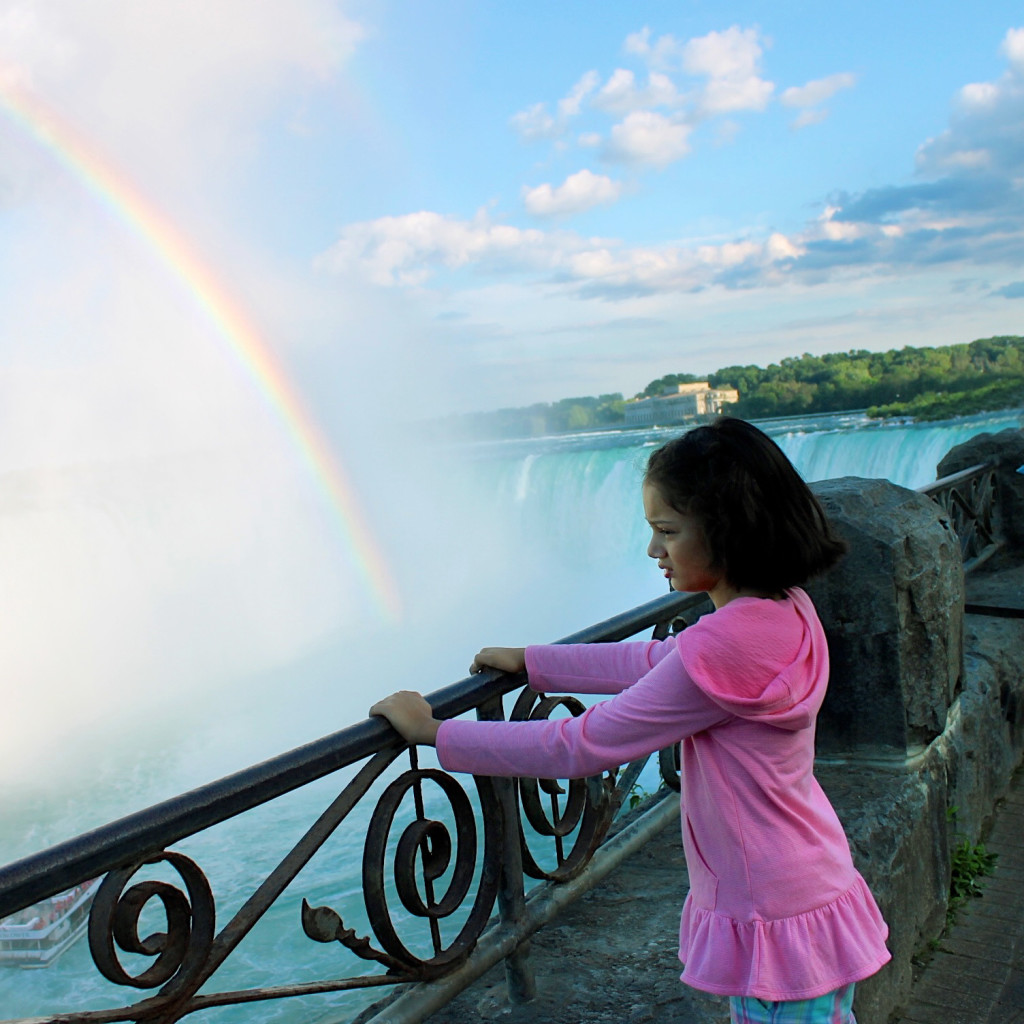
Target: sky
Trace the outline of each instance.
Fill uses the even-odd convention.
[[[208,365],[215,343],[183,357],[181,335],[197,332],[188,289],[60,154],[11,111],[30,103],[54,113],[89,153],[171,223],[246,312],[322,423],[342,432],[378,404],[409,418],[619,391],[631,396],[661,374],[767,362],[802,353],[951,343],[1020,330],[1024,156],[1024,21],[1016,5],[936,3],[527,3],[292,0],[134,3],[129,0],[3,0],[0,13],[0,371],[19,395],[60,397],[70,424],[54,445],[97,428],[92,410],[116,380],[154,403],[165,422],[152,427],[152,407],[130,414],[135,435],[188,437],[180,392],[206,381],[192,396],[194,431],[229,430],[245,392],[237,369]],[[78,398],[65,401],[62,388],[73,371]],[[31,421],[31,396],[12,400]]]

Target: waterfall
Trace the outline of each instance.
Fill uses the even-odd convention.
[[[569,570],[616,569],[638,560],[647,542],[639,494],[644,465],[651,450],[675,434],[664,429],[638,432],[620,431],[580,438],[545,438],[513,444],[475,446],[475,469],[482,492],[489,495],[494,514],[510,515],[524,547],[540,545],[551,564]],[[850,476],[884,478],[913,489],[934,480],[937,463],[952,448],[978,433],[1021,427],[1024,417],[1019,412],[982,415],[934,424],[878,423],[856,415],[829,416],[761,423],[808,481]]]

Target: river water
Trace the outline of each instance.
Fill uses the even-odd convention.
[[[6,784],[0,791],[0,852],[3,862],[356,721],[374,697],[403,684],[428,692],[457,679],[481,644],[548,641],[659,595],[665,586],[645,556],[646,530],[639,501],[639,484],[646,456],[671,430],[599,432],[529,440],[453,445],[430,453],[435,494],[409,506],[430,528],[409,528],[414,540],[396,539],[404,582],[419,597],[401,628],[327,629],[287,660],[204,689],[133,743],[129,725],[98,754],[86,747],[78,759],[70,755],[62,775]],[[369,805],[357,811],[235,953],[207,992],[360,973],[360,964],[342,948],[315,945],[297,927],[300,899],[333,905],[360,934],[366,934],[359,869]],[[978,433],[1024,427],[1024,410],[930,424],[875,423],[856,413],[762,423],[809,481],[845,476],[882,477],[912,488],[934,480],[936,464],[949,449]],[[181,845],[207,872],[216,894],[221,921],[244,900],[337,793],[338,779],[327,779]],[[99,979],[83,940],[45,972],[0,968],[0,1019],[120,1005],[142,995]],[[246,1021],[305,1024],[355,1011],[373,998],[356,993],[263,1003],[196,1014],[191,1019],[226,1024]],[[135,535],[115,518],[90,528],[116,562]],[[73,501],[62,500],[61,508],[18,509],[19,516],[81,516]],[[152,929],[160,929],[160,917],[150,914]]]

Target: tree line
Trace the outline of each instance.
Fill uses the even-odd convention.
[[[789,357],[767,367],[735,366],[722,369],[708,377],[712,386],[733,386],[740,392],[740,401],[731,410],[746,418],[838,411],[864,407],[872,417],[911,415],[919,419],[934,419],[1024,404],[1024,337],[999,336],[951,346],[933,347],[910,347],[878,353],[859,350],[815,356]]]
[[[735,388],[740,394],[739,402],[727,408],[730,413],[749,419],[864,409],[872,417],[911,416],[924,421],[1024,405],[1024,336],[1000,336],[942,347],[906,347],[879,353],[856,349],[816,356],[807,353],[761,367],[754,365],[730,366],[706,375],[673,372],[651,382],[635,398],[658,396],[678,384],[707,380],[712,388]],[[492,438],[525,437],[623,425],[626,403],[621,392],[593,397],[566,398],[557,402],[446,417],[432,425],[438,434]]]

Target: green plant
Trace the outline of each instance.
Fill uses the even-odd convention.
[[[961,833],[956,832],[960,839],[952,853],[950,896],[947,912],[947,931],[955,923],[957,911],[970,899],[982,895],[982,889],[978,879],[992,874],[998,855],[988,851],[983,843],[973,843]],[[956,821],[958,810],[957,805],[950,805],[946,811],[947,822],[952,823]]]
[[[644,799],[650,795],[638,782],[634,782],[628,794],[628,805],[630,810],[635,809]]]
[[[981,895],[982,891],[979,882],[980,878],[992,874],[998,854],[988,852],[983,843],[973,844],[965,837],[953,851],[952,866],[951,895],[952,900],[961,902],[967,898]]]

